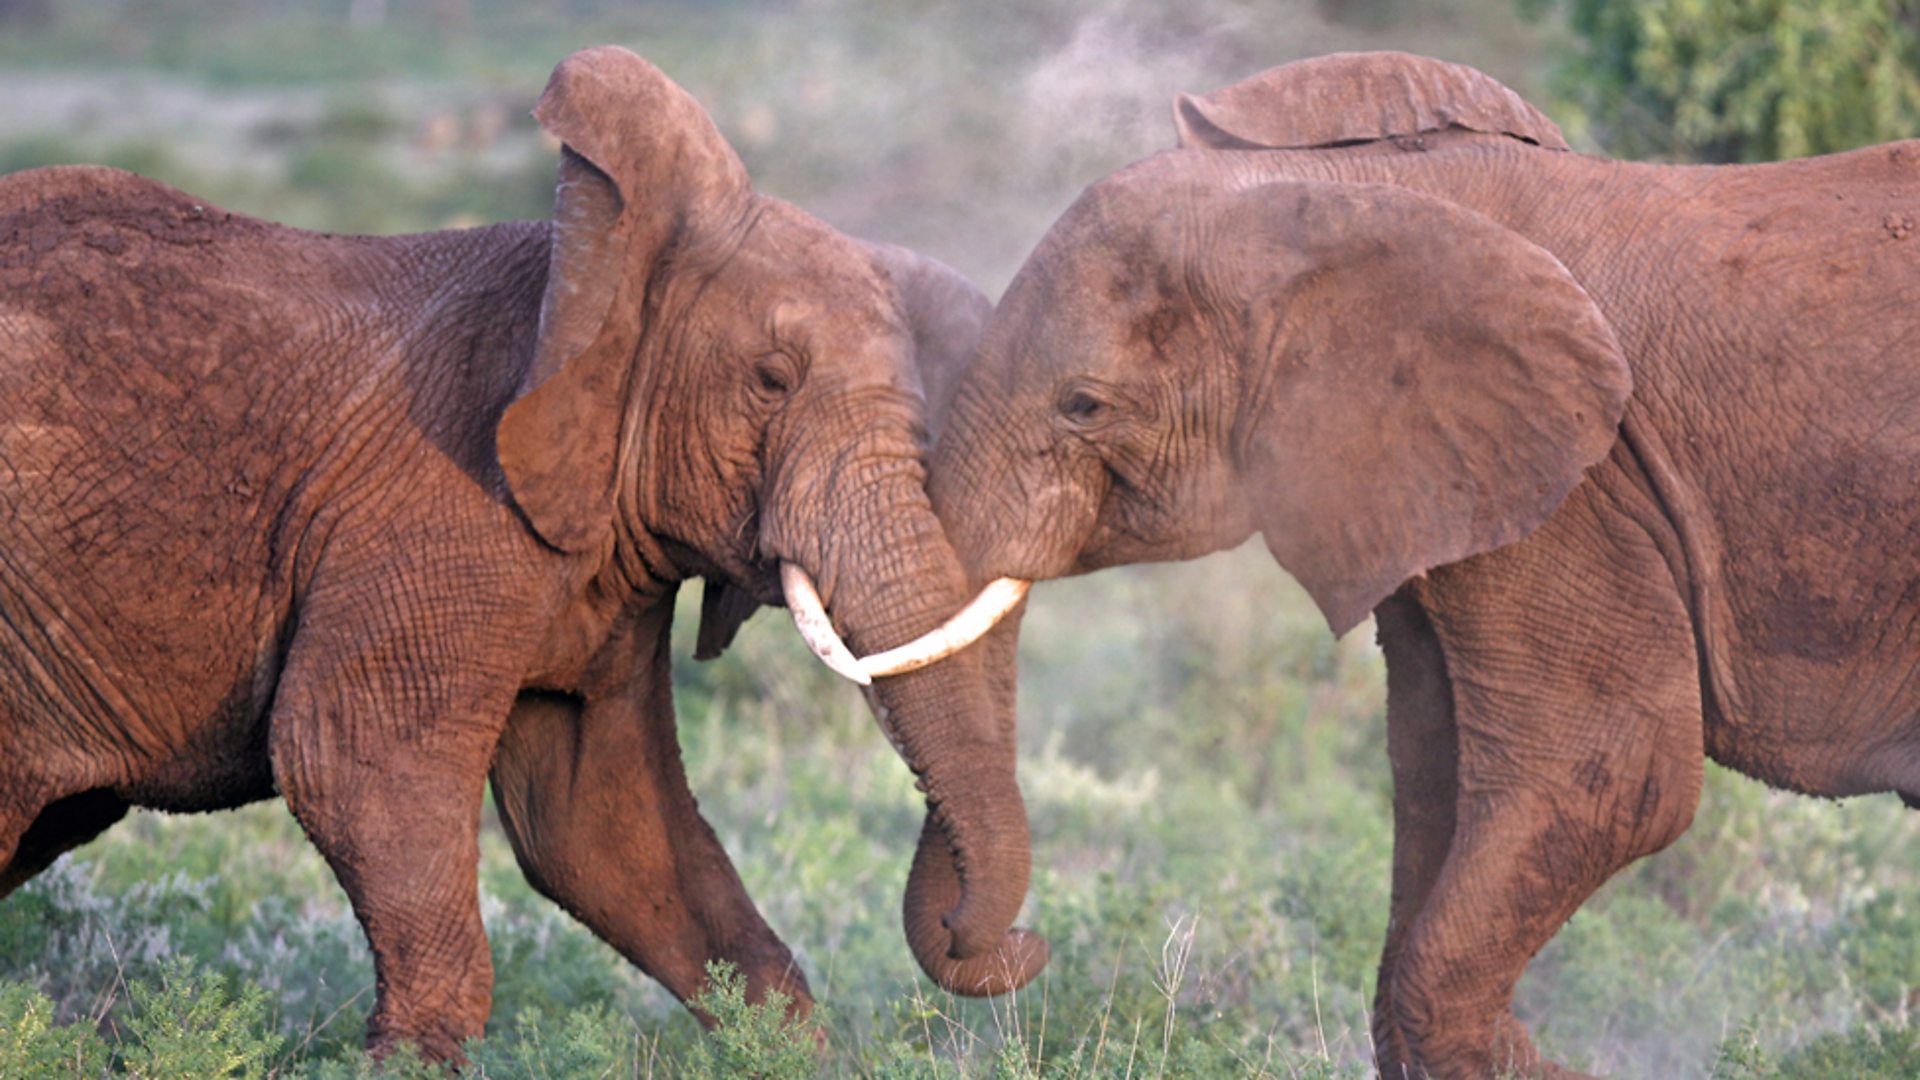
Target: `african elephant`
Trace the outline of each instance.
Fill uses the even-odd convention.
[[[678,583],[698,575],[710,583],[700,651],[714,653],[755,604],[791,600],[814,638],[874,653],[933,629],[965,599],[965,574],[926,499],[918,356],[966,348],[986,301],[948,269],[897,248],[860,245],[786,203],[755,193],[738,159],[693,98],[632,52],[599,47],[558,66],[534,114],[563,144],[552,220],[392,238],[314,235],[225,212],[155,182],[103,168],[51,168],[0,180],[0,896],[139,805],[189,812],[281,795],[339,878],[372,946],[378,991],[368,1041],[380,1052],[405,1039],[444,1059],[483,1029],[493,977],[476,894],[476,834],[486,779],[528,880],[684,1000],[700,991],[709,959],[737,964],[756,998],[777,987],[808,1007],[807,981],[755,908],[688,790],[673,726],[667,638]],[[966,656],[873,687],[881,724],[920,779],[930,808],[905,902],[915,954],[942,985],[974,994],[1020,986],[1045,962],[1044,942],[1009,928],[1027,887],[1027,830],[1007,739]],[[905,672],[925,656],[872,668]]]
[[[1094,183],[1051,229],[1008,288],[958,389],[930,465],[930,494],[974,582],[1022,583],[1133,562],[1200,557],[1260,533],[1274,558],[1306,588],[1338,635],[1374,613],[1386,661],[1395,829],[1391,910],[1373,1020],[1379,1067],[1390,1076],[1551,1073],[1510,1011],[1514,986],[1530,959],[1599,884],[1689,827],[1708,757],[1781,788],[1833,797],[1892,790],[1920,797],[1920,485],[1920,142],[1762,166],[1671,168],[1573,154],[1551,121],[1476,70],[1402,54],[1354,54],[1296,62],[1175,106],[1179,146]],[[988,636],[990,687],[1009,723],[1017,614]]]

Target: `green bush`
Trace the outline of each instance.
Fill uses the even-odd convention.
[[[692,1004],[715,1020],[716,1026],[693,1050],[684,1068],[687,1080],[808,1080],[818,1073],[820,1046],[826,1017],[817,1012],[804,1020],[788,1016],[789,999],[778,991],[769,991],[763,1001],[755,1005],[746,1001],[746,979],[728,964],[711,962],[707,968],[709,986]]]
[[[1523,9],[1564,7],[1574,43],[1557,76],[1562,115],[1574,129],[1618,156],[1716,162],[1776,160],[1842,150],[1920,134],[1920,5],[1910,0],[1579,0],[1522,0]]]
[[[1856,1027],[1846,1032],[1823,1035],[1802,1048],[1782,1057],[1771,1072],[1754,1074],[1790,1080],[1823,1080],[1843,1077],[1852,1080],[1909,1080],[1920,1075],[1920,1029],[1894,1024],[1874,1024]]]
[[[61,1026],[54,1023],[54,1006],[49,998],[22,984],[0,984],[0,1077],[35,1078],[72,1077],[93,1077],[103,1073],[110,1055],[109,1047],[91,1026],[84,1023]]]
[[[447,1080],[448,1070],[442,1065],[425,1061],[416,1047],[406,1044],[391,1052],[382,1060],[376,1061],[370,1054],[358,1049],[348,1050],[336,1057],[311,1061],[293,1074],[301,1080]]]
[[[623,1078],[635,1076],[642,1065],[640,1037],[631,1023],[615,1016],[609,1009],[603,1006],[568,1012],[557,1024],[548,1024],[545,1014],[536,1008],[525,1009],[515,1018],[511,1038],[495,1037],[468,1045],[472,1074],[497,1080],[587,1080],[591,1078]]]
[[[264,1076],[284,1040],[270,1029],[270,1002],[264,989],[244,984],[235,996],[223,974],[198,971],[192,959],[177,958],[161,965],[157,986],[143,981],[130,983],[131,1009],[125,1020],[133,1041],[121,1051],[127,1074],[147,1080],[193,1077],[208,1080],[255,1080]]]

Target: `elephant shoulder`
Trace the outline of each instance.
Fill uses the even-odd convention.
[[[1489,134],[1502,134],[1550,149],[1569,149],[1561,131],[1552,121],[1499,81],[1467,66],[1400,52],[1337,53],[1283,64],[1202,96],[1180,95],[1175,104],[1174,117],[1181,148],[1228,149],[1303,149],[1410,136],[1456,127]]]

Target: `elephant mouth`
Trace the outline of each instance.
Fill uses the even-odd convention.
[[[834,628],[811,575],[796,562],[780,562],[780,587],[798,632],[815,656],[832,671],[864,687],[875,678],[903,674],[931,665],[963,649],[987,633],[1023,600],[1032,582],[1014,578],[997,578],[940,626],[904,644],[861,658],[855,656]]]

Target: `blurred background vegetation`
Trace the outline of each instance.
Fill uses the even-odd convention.
[[[85,160],[133,168],[235,209],[316,229],[391,232],[546,214],[555,153],[526,115],[552,65],[574,47],[616,41],[647,55],[709,107],[760,186],[857,235],[907,244],[955,264],[996,294],[1045,227],[1089,181],[1172,142],[1168,103],[1290,59],[1341,49],[1402,48],[1475,64],[1549,108],[1582,150],[1678,161],[1759,160],[1920,134],[1920,32],[1913,0],[1526,0],[1029,1],[756,0],[631,4],[600,0],[0,0],[0,171]],[[780,617],[761,615],[718,662],[676,661],[682,732],[695,789],[771,922],[794,947],[829,1011],[823,1072],[835,1076],[1365,1076],[1368,1004],[1385,915],[1390,837],[1381,662],[1366,628],[1335,643],[1302,593],[1256,548],[1191,564],[1135,568],[1038,588],[1023,651],[1022,767],[1037,844],[1029,920],[1056,945],[1050,972],[1013,1000],[963,1003],[931,992],[904,950],[896,911],[921,805],[857,696],[811,661]],[[1920,982],[1920,828],[1891,796],[1830,804],[1783,795],[1714,769],[1696,826],[1682,841],[1605,888],[1533,964],[1517,1006],[1551,1054],[1582,1068],[1626,1076],[1920,1076],[1920,1046],[1907,1024]],[[192,818],[139,814],[0,904],[0,1075],[369,1075],[356,1050],[372,994],[369,957],[342,894],[280,805]],[[783,1056],[788,1034],[744,1016],[731,1040],[704,1040],[684,1010],[526,886],[491,820],[481,878],[498,979],[489,1041],[474,1054],[487,1076],[810,1076],[813,1056]]]
[[[1554,58],[1553,86],[1559,98],[1557,116],[1575,136],[1616,156],[1704,162],[1757,162],[1825,153],[1920,134],[1920,0],[1529,0],[1521,6],[1535,17],[1563,11],[1569,30],[1566,49]]]

